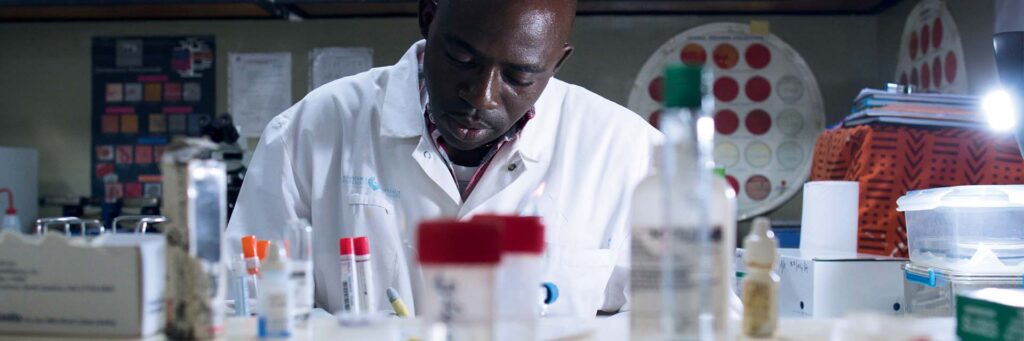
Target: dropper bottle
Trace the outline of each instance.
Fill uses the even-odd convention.
[[[778,311],[777,294],[779,278],[772,270],[776,262],[777,244],[773,233],[770,229],[770,222],[768,218],[761,217],[754,220],[752,230],[744,239],[745,259],[747,268],[747,272],[742,281],[742,299],[744,306],[742,325],[743,334],[748,337],[755,338],[769,338],[775,333],[778,323],[777,311]]]

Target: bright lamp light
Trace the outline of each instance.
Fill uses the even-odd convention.
[[[993,130],[1000,131],[1008,131],[1014,128],[1017,124],[1017,119],[1016,115],[1015,104],[1009,93],[1005,90],[999,89],[986,94],[982,100],[982,108],[990,126]]]

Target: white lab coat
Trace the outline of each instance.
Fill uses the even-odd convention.
[[[593,316],[598,309],[616,310],[625,303],[624,283],[628,281],[629,205],[634,187],[647,174],[652,143],[660,142],[660,134],[634,113],[578,86],[552,79],[535,105],[536,115],[525,127],[516,143],[501,148],[469,197],[463,202],[451,173],[426,135],[418,82],[417,50],[423,46],[422,40],[409,49],[396,65],[378,68],[324,85],[269,122],[254,154],[227,232],[229,241],[238,241],[241,235],[254,234],[261,238],[279,238],[289,220],[303,218],[312,222],[314,234],[315,296],[317,304],[331,312],[341,309],[339,237],[362,235],[369,237],[379,311],[390,311],[384,288],[395,287],[413,312],[423,292],[421,272],[416,260],[415,228],[421,220],[442,217],[468,218],[479,213],[521,213],[534,201],[546,221],[546,279],[560,287],[560,299],[548,309],[551,313]],[[542,197],[533,200],[530,195],[542,184],[546,184]]]

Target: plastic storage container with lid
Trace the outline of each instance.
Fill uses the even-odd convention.
[[[913,191],[897,200],[898,210],[906,213],[907,232],[911,262],[920,266],[957,271],[973,275],[985,274],[994,275],[1019,275],[1024,273],[1024,185],[986,185],[982,186],[962,186]]]
[[[904,267],[905,276],[904,287],[905,300],[907,304],[906,313],[920,317],[954,317],[956,310],[955,303],[957,294],[987,288],[1021,288],[1024,280],[1021,275],[980,275],[930,268],[907,263]]]

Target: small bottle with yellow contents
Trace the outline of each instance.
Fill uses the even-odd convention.
[[[778,312],[777,294],[779,278],[772,270],[776,262],[777,244],[773,233],[770,229],[770,222],[768,218],[761,217],[754,220],[751,231],[744,240],[745,260],[747,267],[747,272],[742,281],[742,299],[744,308],[742,323],[742,329],[744,336],[754,338],[767,338],[773,336],[777,328],[778,323],[777,310]]]

